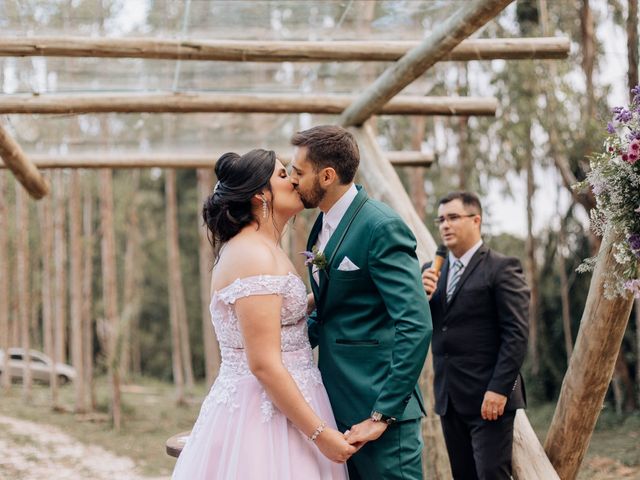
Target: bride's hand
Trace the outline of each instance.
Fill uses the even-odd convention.
[[[357,450],[357,448],[349,444],[345,439],[342,433],[331,428],[325,428],[315,441],[316,445],[327,458],[337,463],[345,463]]]

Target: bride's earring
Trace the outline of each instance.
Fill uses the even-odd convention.
[[[262,202],[263,218],[265,218],[266,219],[268,215],[268,205],[266,200],[263,196],[262,198]]]

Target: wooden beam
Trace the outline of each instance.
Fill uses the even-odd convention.
[[[355,100],[356,96],[348,95],[236,94],[222,93],[127,93],[115,94],[95,93],[91,94],[0,95],[0,114],[75,114],[98,113],[192,113],[201,112],[266,113],[298,113],[339,114]],[[379,113],[385,115],[430,115],[495,116],[498,101],[494,98],[400,96],[380,108]]]
[[[560,478],[554,469],[528,419],[527,415],[523,409],[517,409],[514,424],[512,455],[512,470],[514,480],[560,480]]]
[[[152,153],[122,152],[120,153],[91,153],[58,155],[46,154],[31,154],[30,158],[35,166],[41,169],[57,169],[62,168],[81,169],[98,169],[107,168],[112,169],[161,168],[190,169],[213,168],[216,160],[223,153],[181,153],[177,152],[167,153]],[[402,167],[407,166],[430,166],[434,160],[434,154],[408,151],[392,151],[384,153],[394,166]],[[277,153],[280,160],[287,164],[290,160],[289,155]],[[6,168],[5,164],[0,161],[0,169]]]
[[[340,120],[344,126],[360,125],[372,115],[379,111],[399,92],[437,62],[445,57],[461,42],[493,18],[514,0],[473,0],[435,28],[431,35],[405,55],[389,68],[348,107],[342,114]]]
[[[606,393],[612,377],[616,361],[629,318],[633,303],[633,295],[629,294],[609,300],[604,294],[604,272],[615,271],[619,266],[614,258],[613,240],[619,240],[607,234],[601,245],[595,270],[593,274],[574,350],[564,379],[556,408],[544,445],[546,451],[556,470],[562,479],[571,480],[576,478],[580,466],[588,448],[595,425],[602,408]]]
[[[12,37],[0,37],[0,56],[28,57],[33,56],[64,57],[134,58],[177,60],[256,62],[397,61],[411,49],[420,44],[416,41],[265,41],[207,40],[190,41],[167,39],[141,38],[39,37],[16,38]],[[567,58],[570,48],[569,38],[540,37],[533,38],[471,39],[463,41],[441,60],[456,61],[506,59],[560,59]]]
[[[38,170],[26,156],[17,142],[13,139],[2,125],[0,125],[0,157],[4,163],[13,173],[16,178],[24,187],[33,198],[40,199],[49,193],[49,184],[42,176]]]

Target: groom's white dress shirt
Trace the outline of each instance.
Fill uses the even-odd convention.
[[[449,285],[452,277],[452,270],[451,266],[454,265],[457,260],[460,260],[463,266],[460,270],[460,277],[464,272],[471,259],[478,249],[482,246],[483,242],[481,239],[458,259],[449,251],[449,265],[447,281],[447,290],[449,289]]]
[[[323,216],[322,228],[318,236],[316,243],[319,252],[323,252],[332,235],[335,231],[346,212],[358,193],[357,187],[353,184]],[[314,265],[312,274],[315,281],[319,286],[319,280],[318,269]]]

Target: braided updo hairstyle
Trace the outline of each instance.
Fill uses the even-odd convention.
[[[223,154],[216,162],[215,171],[218,181],[214,190],[204,203],[202,213],[208,236],[217,258],[221,246],[235,236],[246,226],[258,220],[253,212],[251,201],[254,195],[266,190],[271,192],[270,179],[275,169],[276,157],[275,152],[270,150],[255,149],[241,156],[231,152]]]

